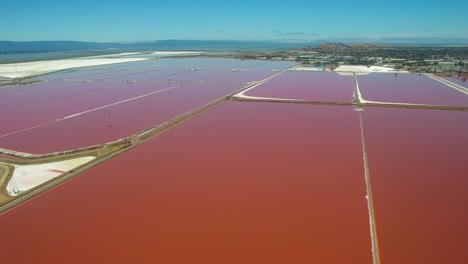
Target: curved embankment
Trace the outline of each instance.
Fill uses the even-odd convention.
[[[84,148],[61,152],[42,154],[31,154],[18,152],[4,149],[0,149],[0,167],[10,166],[10,177],[2,177],[3,182],[0,181],[0,213],[7,211],[24,202],[78,175],[91,168],[141,144],[153,137],[154,137],[205,112],[229,99],[234,95],[256,84],[252,83],[247,86],[230,94],[226,95],[183,114],[162,124],[139,133],[116,141]],[[14,165],[33,165],[64,161],[87,156],[91,156],[96,158],[88,162],[66,172],[29,190],[22,192],[15,196],[8,195],[6,188],[11,177],[14,171]]]
[[[7,189],[2,187],[4,186],[6,187],[6,186],[13,173],[13,166],[5,164],[0,164],[0,204],[2,204],[6,202],[8,200],[9,196],[6,190]]]
[[[31,198],[73,177],[107,159],[119,151],[126,149],[131,143],[127,138],[119,141],[92,147],[61,152],[45,154],[30,154],[0,149],[0,167],[4,172],[0,181],[0,213],[10,209]],[[27,186],[35,186],[31,188],[22,186],[17,180],[12,181],[14,175],[17,176]],[[69,163],[75,160],[83,159],[87,157],[86,161],[74,165]],[[31,175],[42,176],[35,180],[30,178]],[[39,172],[38,168],[43,168]],[[19,174],[15,175],[15,170]],[[67,167],[66,171],[62,169]],[[92,161],[86,162],[88,160]]]
[[[10,209],[31,198],[60,184],[91,168],[116,156],[192,118],[209,110],[227,100],[254,102],[279,103],[311,104],[328,105],[354,105],[359,109],[366,106],[373,107],[390,107],[463,111],[467,111],[468,107],[408,104],[367,101],[361,95],[358,82],[355,75],[354,90],[354,100],[351,102],[336,102],[271,98],[246,96],[244,93],[291,69],[286,69],[259,81],[250,83],[249,85],[239,90],[208,103],[183,114],[162,124],[126,138],[104,144],[84,148],[61,152],[45,154],[30,154],[0,149],[0,166],[1,170],[0,187],[0,213]],[[14,165],[33,165],[64,161],[87,156],[91,156],[96,158],[88,162],[63,173],[58,176],[31,189],[14,196],[8,195],[6,188],[11,177],[14,171]]]

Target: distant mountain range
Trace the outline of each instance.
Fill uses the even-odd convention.
[[[428,46],[468,46],[468,38],[457,38],[453,39],[435,38],[417,39],[405,38],[359,39],[357,38],[347,38],[349,39],[319,40],[313,42],[301,41],[290,42],[286,41],[237,41],[221,40],[217,41],[209,40],[164,40],[144,42],[125,43],[111,42],[104,43],[98,42],[62,41],[33,41],[27,42],[5,41],[0,41],[0,54],[36,53],[47,52],[64,52],[106,50],[118,49],[123,51],[128,50],[199,50],[222,51],[238,51],[247,50],[251,51],[260,50],[272,50],[300,48],[306,46],[315,47],[322,44],[324,48],[332,48],[345,49],[350,47],[381,46],[379,47],[392,46],[405,46],[409,45]],[[324,43],[339,43],[334,46]],[[358,44],[360,43],[369,43],[367,44]]]
[[[296,48],[304,46],[304,43],[263,42],[247,41],[214,41],[192,40],[162,40],[158,41],[133,43],[122,43],[110,42],[106,43],[92,42],[66,41],[36,41],[26,42],[0,41],[0,54],[23,53],[53,52],[58,51],[64,52],[69,51],[96,50],[112,49],[127,50],[212,50],[217,50],[221,51],[230,50],[250,50],[263,49],[261,50]],[[309,45],[314,44],[308,43]]]
[[[30,53],[41,52],[64,51],[85,50],[100,49],[117,48],[121,48],[125,46],[124,44],[114,43],[101,43],[89,42],[67,41],[40,41],[22,42],[4,41],[0,41],[0,54],[17,53]]]

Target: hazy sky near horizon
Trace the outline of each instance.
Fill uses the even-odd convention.
[[[210,1],[206,0],[192,1],[185,0],[111,1],[80,0],[74,1],[42,0],[2,0],[0,7],[0,40],[25,41],[46,40],[109,41],[142,41],[172,39],[223,40],[262,40],[307,41],[347,38],[364,38],[368,39],[391,38],[468,38],[468,0],[437,1],[433,0],[384,0],[340,1],[336,0],[318,1],[309,0],[269,1],[250,0],[246,1]]]

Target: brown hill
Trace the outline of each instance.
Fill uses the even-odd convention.
[[[323,43],[325,44],[321,44],[315,48],[319,49],[336,50],[346,50],[351,48],[350,46],[340,43]]]

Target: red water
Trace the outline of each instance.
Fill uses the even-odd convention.
[[[377,229],[382,263],[416,264],[465,263],[468,258],[466,247],[468,243],[468,197],[467,193],[468,187],[466,152],[468,145],[468,112],[369,108],[364,111],[364,127],[376,217]]]
[[[387,74],[380,73],[358,76],[359,87],[361,91],[363,98],[367,100],[376,101],[398,103],[404,103],[427,104],[436,105],[459,106],[468,106],[468,96],[424,75],[410,74]]]
[[[372,263],[358,116],[351,107],[344,107],[230,102],[213,109],[134,149],[129,151],[26,203],[0,216],[3,237],[7,238],[3,244],[2,259],[5,263],[32,263],[41,261],[53,263],[228,263]]]
[[[195,83],[177,88],[116,105],[69,118],[46,125],[0,138],[0,148],[2,148],[33,153],[45,153],[70,149],[104,143],[126,137],[167,121],[193,109],[237,90],[246,85],[242,83],[223,83],[222,85],[214,83]],[[36,119],[35,115],[29,115],[29,123]],[[67,106],[62,105],[65,109]]]
[[[327,72],[288,71],[266,82],[247,92],[246,95],[253,96],[292,99],[335,102],[349,102],[353,101],[353,96],[354,86],[353,77],[349,76],[341,76],[335,73]]]

